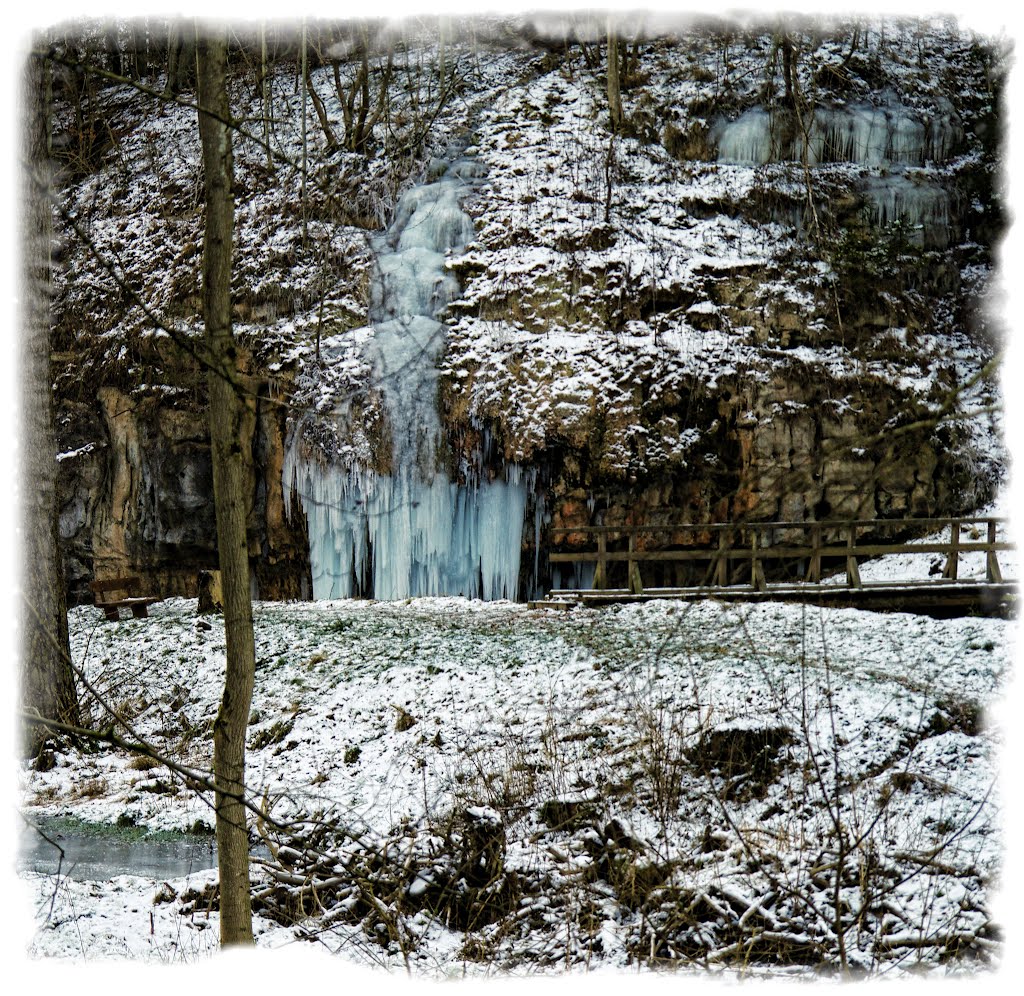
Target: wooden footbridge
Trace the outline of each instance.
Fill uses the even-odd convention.
[[[560,608],[664,598],[694,600],[709,598],[741,602],[784,600],[824,605],[955,615],[967,613],[1006,614],[1015,609],[1017,584],[1004,578],[998,555],[1016,548],[1001,537],[1007,520],[991,517],[793,522],[729,523],[561,528],[551,531],[555,547],[547,556],[554,570],[571,574],[591,587],[556,588],[530,606]],[[860,569],[866,560],[898,554],[898,562],[888,561],[883,575],[865,564],[865,580]],[[912,534],[928,538],[908,540]]]

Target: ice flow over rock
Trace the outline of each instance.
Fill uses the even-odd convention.
[[[529,473],[514,464],[505,467],[504,478],[490,479],[480,459],[457,483],[438,467],[441,427],[437,407],[437,363],[444,341],[443,327],[436,317],[458,293],[458,282],[445,268],[446,255],[462,250],[473,236],[473,225],[460,203],[480,165],[466,155],[458,155],[437,180],[411,188],[400,198],[392,225],[375,240],[376,264],[368,317],[373,331],[363,350],[391,420],[392,473],[386,476],[362,467],[347,468],[312,459],[302,453],[296,431],[283,468],[287,510],[293,488],[307,516],[314,599],[362,596],[389,599],[426,595],[459,595],[488,599],[516,598]],[[341,407],[335,417],[347,417]]]

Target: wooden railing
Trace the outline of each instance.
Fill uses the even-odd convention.
[[[987,584],[1005,583],[997,554],[1014,549],[1014,544],[996,538],[998,529],[1006,520],[990,517],[956,517],[950,518],[793,522],[687,524],[673,525],[562,527],[552,530],[552,538],[562,549],[549,553],[549,563],[595,563],[594,590],[608,590],[609,565],[625,563],[626,589],[633,594],[644,594],[641,564],[707,564],[701,586],[723,588],[737,583],[732,565],[739,561],[751,589],[765,591],[769,586],[765,572],[765,563],[787,561],[804,565],[798,583],[820,583],[827,565],[840,574],[845,570],[845,584],[853,589],[862,587],[858,560],[891,554],[942,555],[946,561],[934,583],[958,581],[960,556],[974,552],[985,554]],[[907,542],[885,541],[885,533],[939,533],[948,530],[948,539]]]

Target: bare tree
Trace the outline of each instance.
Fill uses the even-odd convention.
[[[214,760],[216,828],[220,885],[220,935],[222,945],[253,944],[246,814],[244,802],[245,738],[254,683],[255,655],[246,526],[247,506],[245,485],[250,457],[245,448],[246,393],[241,390],[238,351],[233,337],[231,311],[231,274],[234,213],[230,107],[227,94],[227,42],[224,28],[197,34],[199,90],[199,126],[202,145],[206,215],[203,254],[203,310],[210,367],[209,380],[211,442],[219,564],[222,576],[226,646],[226,677],[220,709],[214,727]]]
[[[623,124],[623,111],[621,99],[621,93],[619,59],[619,40],[613,16],[609,15],[608,19],[607,42],[607,90],[611,129],[614,134],[620,132]]]
[[[304,21],[303,26],[303,44],[302,67],[305,90],[313,105],[317,118],[326,140],[326,154],[331,155],[338,147],[338,141],[331,126],[324,103],[317,92],[312,80],[308,56],[307,47],[310,43],[306,26]],[[317,35],[317,42],[313,43],[317,64],[322,63],[323,58],[319,43],[320,33],[318,30]]]
[[[368,27],[361,24],[353,47],[359,59],[359,64],[350,82],[343,82],[340,73],[340,60],[332,57],[332,67],[337,95],[342,108],[344,124],[344,147],[354,152],[365,152],[373,134],[373,129],[387,109],[394,64],[394,43],[389,39],[387,43],[387,55],[385,64],[381,67],[376,98],[371,93],[371,76],[370,55],[371,39]]]
[[[28,59],[24,93],[25,123],[25,197],[23,297],[22,389],[23,437],[21,472],[21,518],[24,537],[22,587],[21,705],[25,712],[78,725],[79,711],[70,655],[64,579],[58,541],[56,497],[57,469],[51,390],[49,330],[53,234],[52,230],[49,122],[45,96],[47,89],[45,60],[34,55]],[[25,723],[20,744],[25,754],[35,753],[48,731],[44,725]]]
[[[262,121],[262,133],[266,154],[267,169],[270,174],[274,172],[274,161],[270,143],[271,135],[272,95],[270,73],[268,59],[266,22],[261,22],[260,29],[260,48],[261,52],[260,73],[260,88],[263,106]]]
[[[165,93],[168,98],[175,97],[180,93],[182,82],[182,60],[186,57],[181,20],[173,17],[168,24],[167,45],[166,78]]]

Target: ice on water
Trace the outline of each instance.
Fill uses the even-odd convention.
[[[437,409],[437,362],[444,343],[443,326],[435,319],[460,289],[444,261],[471,241],[474,226],[459,203],[470,181],[481,174],[480,163],[459,157],[435,181],[411,188],[400,198],[392,225],[375,243],[377,258],[369,315],[373,330],[363,348],[391,420],[392,473],[385,476],[365,467],[339,467],[306,454],[296,432],[284,465],[284,487],[288,514],[293,487],[307,516],[314,598],[322,599],[367,596],[388,600],[423,595],[455,595],[491,599],[517,597],[528,480],[516,464],[494,479],[478,466],[465,467],[465,483],[453,482],[439,466],[441,427]]]

